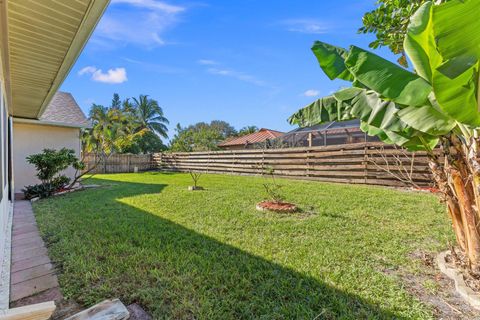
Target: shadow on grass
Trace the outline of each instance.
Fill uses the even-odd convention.
[[[52,258],[61,266],[60,281],[63,292],[86,304],[93,304],[103,299],[119,297],[126,303],[138,302],[151,312],[155,319],[167,318],[180,319],[249,319],[253,318],[274,319],[402,319],[392,312],[383,309],[355,295],[343,292],[325,283],[183,227],[173,222],[121,202],[123,198],[139,196],[153,197],[167,185],[108,181],[116,184],[107,188],[92,189],[36,203],[36,213],[42,233],[46,238]],[[136,198],[131,198],[133,204]]]

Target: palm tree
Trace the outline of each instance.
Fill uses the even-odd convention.
[[[148,95],[140,95],[138,99],[133,97],[131,104],[138,122],[139,130],[148,129],[165,138],[168,137],[166,124],[170,124],[169,123],[168,119],[164,117],[163,109],[159,106],[157,101],[148,97]]]
[[[241,128],[238,133],[239,137],[240,136],[251,134],[257,132],[259,130],[257,126],[247,126],[242,128]]]

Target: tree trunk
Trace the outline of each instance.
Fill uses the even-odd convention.
[[[451,136],[442,140],[443,165],[435,154],[430,154],[430,168],[433,174],[434,180],[442,195],[442,199],[446,204],[448,213],[452,220],[452,226],[454,230],[458,244],[460,248],[468,259],[471,268],[475,271],[480,271],[480,216],[479,212],[480,194],[479,184],[480,178],[480,165],[478,164],[477,139],[460,139],[456,136]]]

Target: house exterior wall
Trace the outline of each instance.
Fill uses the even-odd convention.
[[[12,166],[11,159],[10,145],[11,131],[11,120],[4,93],[5,91],[3,79],[0,72],[0,310],[8,308],[9,299],[10,263],[11,224],[12,220],[13,206],[11,187],[11,170],[8,169]]]
[[[80,129],[76,128],[53,126],[49,125],[21,123],[13,122],[13,143],[14,147],[13,154],[13,160],[15,164],[14,173],[14,177],[15,193],[21,193],[24,186],[39,183],[34,166],[26,162],[26,157],[32,154],[39,153],[46,148],[54,149],[58,150],[64,147],[70,149],[74,149],[78,158],[80,155]],[[72,179],[76,171],[72,167],[63,172]]]

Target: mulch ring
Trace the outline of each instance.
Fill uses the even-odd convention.
[[[295,212],[299,209],[298,208],[295,204],[284,202],[266,201],[262,201],[256,205],[257,210],[262,211],[270,211],[280,213],[291,213]]]

